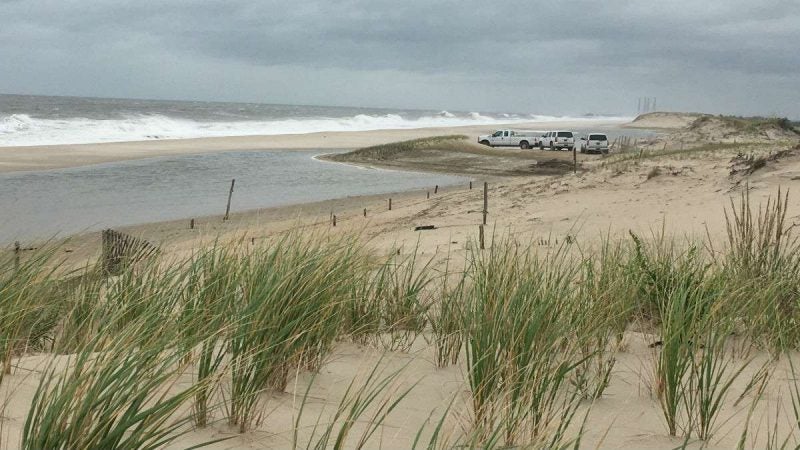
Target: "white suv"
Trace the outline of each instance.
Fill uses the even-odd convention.
[[[590,133],[586,138],[581,138],[582,144],[581,149],[581,153],[591,153],[595,152],[600,153],[607,154],[609,150],[608,138],[605,134],[597,133]]]
[[[549,148],[550,150],[561,149],[566,149],[572,151],[575,147],[574,136],[571,131],[550,131],[543,135],[540,141],[540,148]]]

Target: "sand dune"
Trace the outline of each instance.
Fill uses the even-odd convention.
[[[531,242],[546,253],[568,239],[588,248],[597,244],[599,236],[626,237],[629,231],[645,236],[665,230],[680,239],[707,239],[720,243],[726,235],[723,210],[748,187],[753,206],[776,194],[778,187],[796,192],[800,186],[800,146],[797,139],[785,138],[763,141],[738,140],[735,145],[706,138],[683,129],[680,139],[696,139],[684,148],[661,151],[663,143],[677,140],[659,137],[625,153],[582,160],[583,171],[549,176],[500,177],[478,174],[474,190],[465,185],[446,188],[437,193],[422,191],[393,195],[393,209],[388,211],[387,196],[369,196],[234,214],[228,223],[215,216],[201,219],[196,230],[189,230],[184,220],[123,229],[158,244],[170,255],[185,255],[221,236],[225,239],[261,240],[298,226],[334,234],[360,233],[376,253],[385,253],[400,246],[406,252],[418,245],[422,257],[440,258],[448,253],[457,259],[465,256],[464,244],[476,238],[481,219],[482,193],[477,182],[489,181],[489,235],[511,233],[519,240]],[[390,370],[407,365],[402,380],[402,386],[419,383],[379,433],[381,448],[408,449],[432,410],[441,412],[455,394],[461,401],[455,405],[464,416],[469,407],[465,398],[464,365],[437,370],[431,346],[419,338],[410,352],[382,352],[348,343],[339,343],[311,390],[314,401],[309,414],[315,417],[322,407],[335,408],[348,381],[379,360]],[[647,331],[631,330],[625,336],[626,347],[616,353],[617,362],[608,391],[599,401],[581,406],[579,416],[592,407],[585,426],[583,448],[634,449],[666,449],[680,447],[683,440],[667,436],[652,381],[653,350],[649,345],[658,337]],[[234,437],[212,448],[289,448],[297,398],[304,394],[310,375],[301,372],[285,391],[271,396],[268,423],[256,432],[237,435],[222,422],[184,436],[176,447],[185,447],[209,438]],[[10,447],[18,440],[42,360],[39,355],[17,359],[15,372],[3,385],[11,398],[4,423]],[[760,449],[776,407],[791,408],[784,381],[791,377],[785,359],[773,370],[774,380],[754,414],[752,447]],[[736,447],[754,394],[748,393],[743,404],[724,406],[719,432],[711,442],[693,441],[689,448],[727,449]],[[96,256],[99,249],[98,234],[79,236],[65,245],[76,263]],[[746,382],[770,355],[759,351],[733,389],[735,395],[746,391]],[[788,205],[787,217],[792,223],[800,222],[800,203],[793,199]],[[459,434],[467,419],[447,422],[446,433]],[[368,137],[350,137],[375,142],[390,137],[382,132]],[[775,430],[782,436],[789,432],[790,425],[781,421]],[[414,231],[418,225],[435,225],[434,230]],[[337,227],[332,226],[330,214],[337,214]]]

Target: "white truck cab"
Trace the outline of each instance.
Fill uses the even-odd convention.
[[[522,149],[529,149],[538,145],[538,132],[528,131],[519,131],[507,130],[498,130],[490,135],[482,135],[478,137],[478,143],[492,147],[519,147]]]

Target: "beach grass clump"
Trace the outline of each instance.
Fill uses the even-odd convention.
[[[715,430],[718,417],[729,394],[732,385],[750,362],[736,358],[727,341],[742,313],[723,274],[703,256],[700,247],[690,244],[685,248],[677,246],[674,241],[664,239],[662,234],[655,242],[647,244],[633,234],[634,247],[632,266],[638,280],[641,311],[646,319],[654,325],[661,339],[652,344],[654,356],[654,390],[670,436],[695,436],[704,440],[710,439]]]
[[[241,259],[232,248],[215,245],[210,250],[205,250],[194,256],[187,267],[188,273],[186,284],[182,292],[177,326],[183,331],[187,357],[195,361],[195,379],[198,386],[194,394],[193,415],[195,426],[202,427],[208,425],[211,415],[212,402],[220,379],[224,376],[226,367],[224,364],[228,349],[225,339],[232,324],[232,315],[237,301],[241,298],[240,279]],[[192,356],[196,349],[197,357]]]
[[[363,259],[352,239],[328,240],[318,236],[306,237],[294,233],[290,233],[249,254],[242,264],[241,293],[233,311],[233,320],[226,342],[230,368],[230,389],[227,407],[229,424],[238,426],[241,433],[260,423],[263,417],[260,410],[262,394],[270,390],[284,390],[290,371],[304,360],[321,360],[329,353],[333,343],[342,330],[345,301],[351,289],[353,271],[358,271]]]
[[[148,296],[140,302],[131,298],[118,309],[104,308],[105,317],[98,317],[99,333],[76,348],[74,354],[52,358],[42,375],[25,422],[21,447],[28,449],[70,448],[157,448],[168,444],[189,430],[187,423],[191,418],[177,414],[190,400],[198,385],[175,389],[188,365],[181,336],[173,321],[165,321],[164,310],[175,305],[172,296]],[[145,300],[151,305],[143,308]]]
[[[691,387],[686,384],[693,366],[694,358],[701,345],[698,327],[710,307],[713,297],[707,294],[702,284],[697,283],[696,274],[690,271],[677,273],[687,278],[676,278],[673,286],[666,287],[662,293],[663,297],[659,303],[660,330],[661,340],[660,350],[656,350],[655,363],[655,390],[670,436],[676,436],[683,418],[684,406],[692,400]]]
[[[97,328],[94,332],[101,336],[113,337],[116,333],[138,324],[142,317],[146,317],[163,324],[176,324],[176,312],[180,310],[183,292],[188,274],[185,261],[175,263],[159,261],[156,255],[134,265],[127,267],[118,275],[107,279],[103,299],[97,306],[97,313],[103,320],[95,321]],[[142,340],[149,338],[160,342],[162,333],[171,333],[164,325],[140,329]]]
[[[399,257],[394,251],[390,257],[378,270],[376,276],[377,282],[372,293],[375,302],[380,306],[383,329],[381,335],[384,348],[391,350],[407,351],[426,327],[430,302],[428,289],[433,279],[432,260],[420,261],[418,245],[409,255]]]
[[[431,284],[435,277],[432,265],[432,259],[421,261],[417,246],[410,254],[402,255],[396,250],[391,251],[388,257],[376,265],[370,264],[367,270],[361,274],[354,286],[353,294],[348,309],[349,321],[347,327],[352,338],[356,343],[379,345],[388,350],[407,351],[428,324],[428,312],[431,302]]]
[[[752,341],[771,350],[776,356],[788,349],[796,349],[800,344],[800,305],[797,300],[800,289],[800,248],[796,237],[790,232],[794,225],[787,224],[788,192],[777,191],[777,198],[769,198],[756,212],[751,206],[747,187],[737,203],[731,201],[730,209],[725,212],[727,236],[727,248],[720,262],[731,292],[746,309],[742,317],[745,329]]]
[[[702,282],[709,269],[704,260],[700,247],[696,245],[683,246],[668,237],[663,228],[660,233],[655,234],[651,240],[645,241],[633,232],[629,233],[632,239],[632,245],[627,264],[630,279],[637,288],[635,305],[637,318],[657,325],[663,321],[662,313],[669,312],[671,297],[676,290],[694,291]]]
[[[467,362],[467,380],[470,388],[475,430],[489,441],[500,432],[505,445],[555,446],[564,442],[567,428],[572,421],[580,400],[579,391],[571,388],[570,379],[572,372],[585,360],[579,351],[584,333],[571,327],[585,310],[576,307],[574,282],[580,264],[574,264],[563,249],[541,257],[510,239],[494,240],[490,251],[472,250],[469,287],[463,316]]]
[[[57,325],[63,308],[56,273],[60,264],[53,257],[55,248],[45,248],[21,260],[15,255],[0,256],[0,382],[11,370],[13,358],[30,350],[42,350],[52,342],[53,332]]]
[[[579,276],[579,282],[575,306],[580,312],[574,316],[573,328],[581,332],[579,349],[583,362],[576,367],[572,376],[573,383],[585,400],[597,400],[602,396],[610,381],[611,375],[616,363],[616,354],[623,346],[624,333],[632,320],[636,301],[636,283],[625,265],[627,248],[620,243],[604,238],[598,251],[585,256]]]

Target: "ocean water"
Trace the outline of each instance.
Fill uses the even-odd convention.
[[[396,192],[468,182],[467,178],[437,174],[371,169],[323,161],[314,158],[319,152],[265,152],[218,153],[147,159],[65,169],[0,174],[0,212],[0,243],[6,244],[15,240],[26,242],[111,227],[175,219],[224,214],[231,179],[236,179],[231,208],[233,212],[258,208],[310,202],[352,196]]]
[[[473,111],[409,110],[343,107],[276,105],[266,104],[116,99],[12,95],[0,95],[0,146],[43,145],[226,136],[296,134],[328,131],[361,131],[383,129],[407,129],[446,126],[483,125],[532,121],[580,120],[588,125],[599,119],[622,118],[601,116],[561,117],[544,115],[526,112],[492,113]]]

